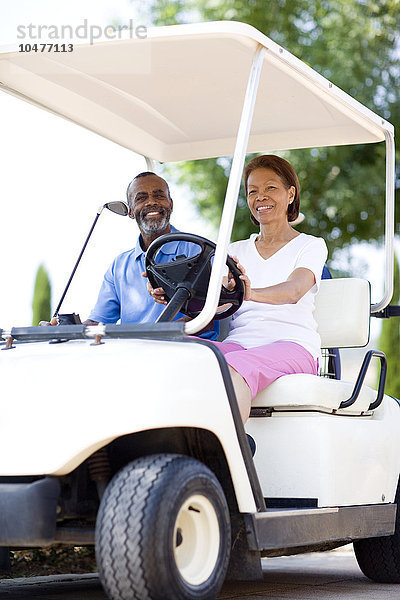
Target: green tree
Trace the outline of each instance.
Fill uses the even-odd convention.
[[[386,386],[386,393],[400,399],[400,371],[399,367],[400,361],[400,319],[395,317],[387,320],[383,320],[382,324],[382,328],[379,340],[379,349],[383,351],[386,355],[388,364],[388,372]],[[391,303],[398,306],[400,299],[400,277],[398,260],[395,253],[394,270],[394,290]]]
[[[32,305],[33,314],[32,323],[35,327],[41,320],[50,321],[51,315],[51,286],[48,274],[44,266],[41,264],[38,268],[35,281],[34,290]]]
[[[324,76],[399,128],[400,124],[400,74],[399,57],[400,0],[268,0],[171,0],[152,0],[151,11],[153,22],[159,25],[207,20],[230,20],[241,21],[252,25],[283,46]],[[298,173],[302,188],[302,210],[308,218],[299,228],[303,231],[324,237],[328,244],[331,256],[334,249],[343,247],[359,240],[380,240],[384,230],[383,221],[385,173],[385,148],[383,143],[329,148],[318,148],[278,153],[290,161]],[[201,213],[215,224],[219,223],[230,164],[230,158],[181,163],[165,168],[168,177],[184,183],[195,192],[193,198]],[[249,218],[242,189],[233,235],[234,240],[246,237],[254,230]]]

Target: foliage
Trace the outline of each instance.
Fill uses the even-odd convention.
[[[37,271],[34,288],[34,294],[32,304],[33,315],[32,324],[37,325],[41,320],[50,321],[51,315],[51,286],[48,274],[44,266],[40,265]]]
[[[388,371],[386,387],[386,393],[400,399],[400,371],[399,367],[400,359],[400,319],[396,317],[387,320],[383,320],[381,332],[379,340],[379,349],[383,351],[386,355],[388,364]],[[394,274],[394,290],[391,304],[398,305],[400,300],[400,277],[398,260],[395,253]]]
[[[263,0],[152,0],[151,15],[156,24],[168,24],[206,20],[236,20],[252,25],[286,48],[325,77],[395,125],[400,126],[400,69],[399,60],[400,0],[271,0],[267,3]],[[297,170],[302,187],[302,210],[307,219],[298,229],[325,237],[331,251],[357,240],[379,240],[384,230],[383,217],[385,170],[385,146],[377,144],[300,150],[278,153],[288,159]],[[184,183],[192,189],[194,199],[203,215],[217,225],[219,221],[230,164],[229,158],[175,164],[166,169],[167,176]],[[254,229],[250,222],[242,190],[233,236],[236,240],[247,236]]]

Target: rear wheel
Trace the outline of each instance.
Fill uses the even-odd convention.
[[[102,500],[96,524],[96,555],[101,581],[109,597],[113,600],[203,600],[215,598],[224,580],[229,559],[230,541],[230,521],[229,512],[222,488],[213,473],[202,462],[180,455],[154,455],[136,460],[122,469],[110,483]]]
[[[360,568],[367,577],[376,582],[385,583],[400,583],[400,484],[399,482],[395,502],[397,503],[396,526],[394,534],[390,536],[364,539],[353,542],[356,557]]]

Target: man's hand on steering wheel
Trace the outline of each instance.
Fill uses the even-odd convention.
[[[155,302],[163,305],[167,305],[168,303],[165,298],[165,291],[160,287],[154,289],[148,280],[147,281],[147,290],[148,292]],[[143,271],[142,276],[148,279],[147,277],[147,273]]]

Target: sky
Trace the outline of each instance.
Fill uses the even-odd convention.
[[[42,262],[49,272],[52,288],[52,309],[56,306],[99,206],[111,200],[125,199],[126,184],[139,172],[147,169],[143,158],[99,136],[0,91],[0,128],[1,134],[0,155],[0,219],[2,251],[0,255],[0,329],[31,324],[32,314],[31,307],[35,274]],[[147,2],[121,0],[0,0],[0,47],[17,42],[17,27],[32,24],[80,25],[86,18],[89,23],[103,27],[118,20],[122,25],[132,19],[139,25],[149,25],[138,16]],[[115,256],[135,244],[138,232],[134,221],[103,211],[66,298],[61,312],[78,312],[85,320],[96,299],[104,272]],[[176,227],[215,239],[215,231],[196,214],[186,190],[171,185],[174,202],[173,223]],[[353,256],[367,265],[363,274],[373,282],[373,301],[380,300],[382,292],[382,253],[365,244],[353,250]]]

